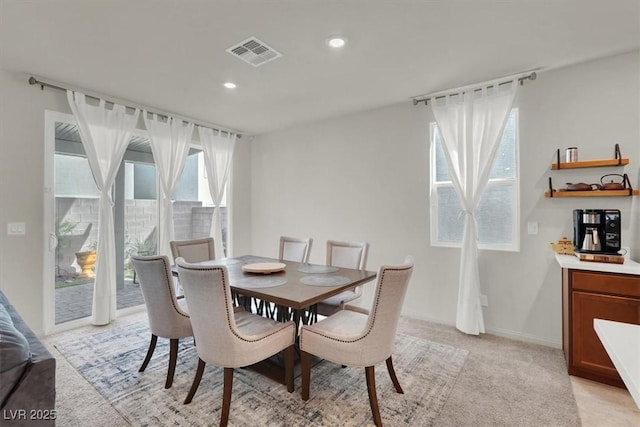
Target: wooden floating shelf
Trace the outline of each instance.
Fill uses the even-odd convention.
[[[590,160],[586,161],[562,162],[558,165],[558,163],[551,163],[551,170],[566,169],[589,168],[596,167],[623,166],[629,164],[629,158],[623,158],[621,159]]]
[[[552,198],[582,197],[615,197],[636,196],[640,194],[640,190],[632,190],[631,192],[627,189],[623,190],[601,190],[579,191],[554,190]],[[545,197],[549,198],[551,196],[549,191],[545,191]]]
[[[617,190],[599,190],[577,191],[570,191],[565,188],[559,189],[553,189],[552,177],[548,177],[549,183],[548,189],[545,193],[545,197],[550,198],[589,197],[625,197],[636,196],[640,194],[639,190],[633,190],[627,174],[624,173],[622,185],[625,189]],[[571,162],[561,162],[560,153],[560,148],[556,152],[556,162],[551,164],[551,170],[603,167],[615,167],[624,166],[629,164],[629,158],[622,158],[621,152],[618,144],[615,144],[615,153],[614,158]]]

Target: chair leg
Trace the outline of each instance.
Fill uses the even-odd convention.
[[[378,427],[382,426],[381,416],[380,415],[376,392],[375,383],[375,370],[374,366],[365,367],[366,380],[370,404],[375,425]]]
[[[284,350],[285,379],[285,383],[287,387],[287,391],[291,394],[294,390],[294,378],[293,374],[294,368],[295,350],[295,346],[291,345]]]
[[[307,401],[309,399],[310,389],[310,381],[311,359],[311,354],[301,350],[300,352],[301,366],[301,397],[303,401]]]
[[[178,344],[179,340],[177,339],[170,339],[170,345],[169,364],[165,386],[165,390],[166,389],[171,387],[175,371],[177,359],[178,348]]]
[[[204,370],[206,363],[201,359],[199,359],[196,374],[192,383],[192,385],[184,402],[184,404],[189,404],[192,400],[199,386]]]
[[[391,379],[398,394],[404,394],[403,390],[398,380],[393,366],[392,357],[390,356],[386,361],[387,370],[388,370]]]
[[[152,334],[150,344],[148,350],[148,351],[142,365],[139,370],[139,372],[143,372],[146,368],[154,352],[156,346],[157,340],[158,337],[156,335]]]
[[[222,410],[220,423],[220,427],[226,427],[228,423],[232,390],[233,376],[234,368],[226,368],[225,366],[224,371],[223,401]]]

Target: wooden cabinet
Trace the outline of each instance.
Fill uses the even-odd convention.
[[[640,324],[640,276],[614,273],[568,269],[564,268],[563,273],[563,349],[568,366],[569,374],[624,388],[622,381],[593,328],[593,319],[597,318],[635,324]]]

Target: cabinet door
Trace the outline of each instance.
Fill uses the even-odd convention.
[[[576,370],[575,374],[583,376],[585,371],[595,375],[597,380],[603,380],[611,384],[622,385],[622,381],[599,339],[593,327],[593,319],[597,318],[635,324],[640,324],[640,300],[632,298],[596,294],[585,292],[573,291],[573,325],[574,329],[572,339],[572,367]]]

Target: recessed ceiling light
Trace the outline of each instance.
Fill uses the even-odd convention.
[[[228,89],[234,89],[238,86],[235,83],[231,82],[227,82],[223,83],[223,86]]]
[[[332,36],[327,39],[327,43],[330,47],[335,48],[341,48],[346,44],[347,38],[343,36],[335,35],[336,36]]]

